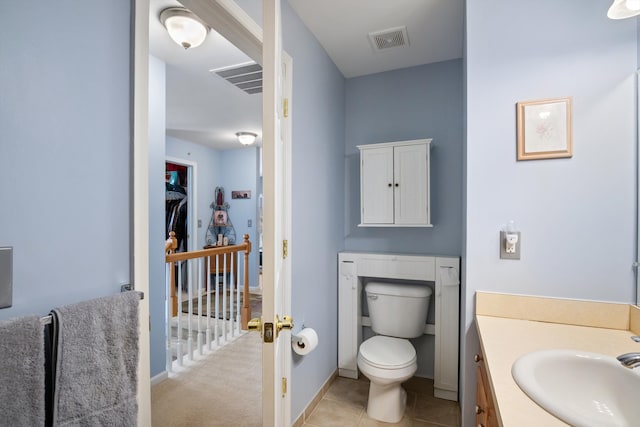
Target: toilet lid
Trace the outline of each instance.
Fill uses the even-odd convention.
[[[398,338],[383,336],[374,336],[361,344],[359,351],[361,357],[369,364],[377,368],[384,369],[399,369],[410,365],[416,361],[416,353],[414,348],[408,340]]]

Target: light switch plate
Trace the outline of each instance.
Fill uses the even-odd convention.
[[[521,236],[521,232],[513,232],[518,235],[518,239],[515,248],[515,252],[511,253],[507,253],[505,243],[506,235],[506,231],[500,231],[500,259],[505,259],[520,260]]]
[[[0,309],[7,308],[12,306],[12,284],[13,279],[12,275],[13,271],[13,247],[0,247]]]

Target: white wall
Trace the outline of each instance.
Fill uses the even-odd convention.
[[[474,318],[474,293],[478,290],[622,302],[635,302],[633,267],[635,231],[635,147],[636,123],[635,116],[636,20],[614,21],[605,18],[609,1],[587,2],[579,0],[525,2],[508,0],[467,1],[466,34],[466,241],[463,267],[465,271],[462,328],[463,425],[471,425],[475,395],[475,368],[472,358],[478,347]],[[573,96],[573,158],[516,162],[516,101]],[[499,231],[508,220],[514,220],[522,236],[522,260],[499,260]]]

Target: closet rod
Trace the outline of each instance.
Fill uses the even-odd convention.
[[[48,315],[40,318],[40,322],[43,326],[52,323],[52,315]],[[140,298],[141,300],[144,299],[144,294],[143,292],[139,292],[140,294]]]

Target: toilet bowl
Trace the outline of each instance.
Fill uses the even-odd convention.
[[[367,413],[370,418],[386,422],[393,423],[401,421],[406,405],[406,393],[400,384],[412,377],[417,369],[417,359],[415,349],[407,339],[382,336],[374,336],[361,344],[358,355],[358,366],[360,370],[370,381],[369,395],[367,409]]]
[[[369,417],[383,422],[396,423],[402,419],[406,405],[406,393],[400,384],[412,377],[417,370],[417,356],[414,348],[408,339],[417,337],[423,334],[428,311],[429,302],[432,292],[430,288],[424,286],[375,282],[370,282],[365,287],[371,327],[377,335],[368,339],[361,344],[358,353],[357,365],[363,375],[370,379],[369,397],[367,407]]]

